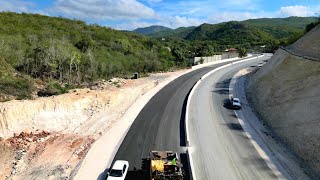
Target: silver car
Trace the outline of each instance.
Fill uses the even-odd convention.
[[[237,98],[233,98],[231,99],[233,108],[237,109],[241,109],[241,104],[239,99]]]

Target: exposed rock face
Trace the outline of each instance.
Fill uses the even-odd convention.
[[[76,93],[72,95],[68,94],[49,98],[41,98],[37,100],[15,101],[11,101],[0,104],[0,136],[5,138],[13,136],[13,133],[19,133],[23,131],[34,131],[38,129],[49,131],[64,131],[65,133],[73,131],[75,127],[78,127],[91,116],[92,112],[98,109],[104,109],[107,105],[110,98],[107,93],[90,93],[88,90],[88,93],[84,92],[80,95]]]
[[[248,96],[251,100],[257,112],[265,122],[286,145],[306,164],[308,168],[316,177],[320,177],[320,85],[320,26],[318,26],[304,37],[288,48],[290,53],[284,50],[278,50],[276,54],[269,60],[267,64],[254,74],[251,78],[247,88]],[[312,57],[312,60],[302,57]]]
[[[147,92],[163,82],[168,82],[189,70],[183,70],[175,72],[154,74],[148,77],[134,80],[114,79],[108,81],[96,82],[92,85],[90,89],[78,89],[66,94],[51,97],[39,98],[35,100],[15,101],[11,101],[0,103],[0,179],[72,179],[86,154],[94,141],[111,128],[136,101]]]

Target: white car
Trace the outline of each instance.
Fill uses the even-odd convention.
[[[110,171],[109,171],[108,175],[107,180],[124,180],[127,174],[129,166],[129,162],[127,161],[121,160],[117,160],[114,164]]]
[[[239,99],[237,98],[233,98],[231,99],[233,108],[237,109],[241,109],[241,104]]]

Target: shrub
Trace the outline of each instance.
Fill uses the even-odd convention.
[[[204,59],[201,57],[199,61],[201,65],[202,64],[204,63]]]
[[[25,77],[18,77],[11,76],[4,78],[0,78],[0,93],[14,96],[19,100],[24,99],[30,99],[31,97],[31,95],[34,89],[34,84],[33,80],[30,79]]]

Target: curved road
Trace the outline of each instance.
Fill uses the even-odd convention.
[[[226,179],[230,180],[235,179],[255,180],[260,179],[275,179],[277,178],[269,168],[244,133],[242,128],[232,109],[228,109],[226,103],[229,98],[229,85],[232,78],[239,70],[262,62],[269,57],[264,57],[256,61],[236,64],[222,69],[212,74],[201,82],[195,91],[191,98],[189,112],[189,125],[191,149],[195,170],[195,175],[197,179],[202,180]]]
[[[129,170],[131,171],[135,168],[140,170],[141,164],[141,159],[148,157],[148,153],[152,150],[170,150],[179,152],[185,167],[187,166],[185,151],[186,151],[185,144],[185,131],[184,133],[185,109],[188,95],[194,85],[200,78],[202,76],[208,72],[222,65],[230,63],[230,62],[208,67],[193,71],[178,78],[166,86],[153,97],[143,109],[135,120],[120,147],[113,161],[120,159],[129,161],[130,166]],[[132,178],[129,171],[129,175],[128,179]]]

